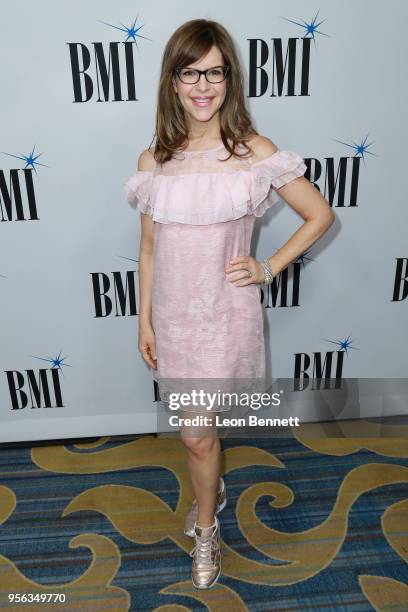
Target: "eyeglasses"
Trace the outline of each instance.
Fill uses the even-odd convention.
[[[224,81],[230,69],[230,66],[216,66],[202,71],[197,69],[185,68],[175,68],[175,72],[178,76],[181,81],[186,84],[195,84],[200,80],[201,74],[204,74],[207,81],[211,83],[219,83]]]

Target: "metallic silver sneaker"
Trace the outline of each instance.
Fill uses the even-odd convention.
[[[193,559],[191,576],[193,585],[197,588],[201,589],[205,589],[210,587],[218,580],[221,570],[220,533],[220,526],[217,516],[214,516],[214,522],[212,526],[208,527],[201,527],[195,521],[194,529],[195,546],[189,554]]]
[[[184,534],[190,537],[194,537],[194,524],[198,517],[198,506],[197,501],[198,500],[194,499],[191,507],[186,517],[185,521],[184,530]],[[215,513],[219,513],[225,507],[227,502],[225,482],[221,476],[219,479],[219,488]]]

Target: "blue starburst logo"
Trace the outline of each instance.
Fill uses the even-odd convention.
[[[138,15],[134,20],[133,24],[128,27],[122,24],[118,26],[99,20],[98,21],[103,24],[118,30],[125,34],[125,40],[122,42],[126,42],[130,39],[134,41],[137,47],[137,38],[142,38],[148,40],[152,40],[140,34],[139,32],[142,27],[144,27],[144,24],[136,27],[136,23],[138,18]]]
[[[281,18],[296,25],[300,27],[304,30],[304,34],[303,38],[312,38],[316,45],[316,41],[315,34],[319,34],[324,35],[329,37],[329,34],[319,31],[318,28],[323,22],[323,20],[318,23],[316,23],[317,18],[319,13],[320,8],[316,14],[315,18],[310,22],[304,21],[302,18],[300,22],[294,20],[283,17]]]
[[[136,264],[139,264],[139,260],[137,258],[133,258],[119,255],[116,255],[120,258],[129,261],[134,262]],[[138,267],[135,265],[135,269],[136,268]]]
[[[2,151],[1,153],[21,160],[25,162],[25,165],[23,169],[32,168],[37,174],[36,166],[50,167],[37,161],[38,157],[42,156],[42,153],[35,155],[34,152],[36,144],[33,148],[31,154],[27,155],[19,154],[21,155],[16,155]]]
[[[360,145],[354,142],[351,144],[335,139],[333,140],[348,147],[353,149],[354,153],[353,157],[357,157],[360,156],[363,160],[365,164],[365,154],[373,155],[374,156],[378,156],[367,149],[374,143],[367,143],[368,133],[364,140],[363,139]]]
[[[311,250],[308,250],[298,256],[295,260],[294,263],[298,263],[299,262],[301,263],[304,268],[305,266],[305,261],[315,261],[311,258],[306,256],[308,255],[307,254],[311,252]]]
[[[60,351],[57,357],[51,358],[49,357],[45,358],[31,355],[31,357],[41,360],[46,361],[52,364],[51,367],[56,369],[60,369],[63,374],[62,366],[67,367],[75,367],[69,364],[63,362],[67,358],[65,357],[61,357],[61,355],[62,351]]]
[[[138,263],[139,260],[135,258],[128,257],[119,255],[117,255],[119,258],[123,259],[137,263]]]
[[[342,340],[336,340],[336,341],[325,339],[324,340],[328,342],[333,343],[340,347],[339,349],[340,351],[344,351],[348,356],[348,349],[352,349],[359,350],[357,347],[351,346],[351,342],[353,342],[352,338],[351,340],[351,335],[348,336],[348,337]]]

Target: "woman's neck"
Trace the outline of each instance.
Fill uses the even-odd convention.
[[[220,143],[221,137],[218,113],[212,117],[210,121],[204,124],[198,121],[190,121],[188,133],[188,139],[191,144],[205,147]]]

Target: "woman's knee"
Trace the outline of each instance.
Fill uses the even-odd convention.
[[[188,432],[181,432],[181,438],[183,442],[189,451],[197,455],[205,455],[209,453],[216,447],[219,442],[218,438],[214,433],[201,436],[197,436],[193,434],[189,434]]]

